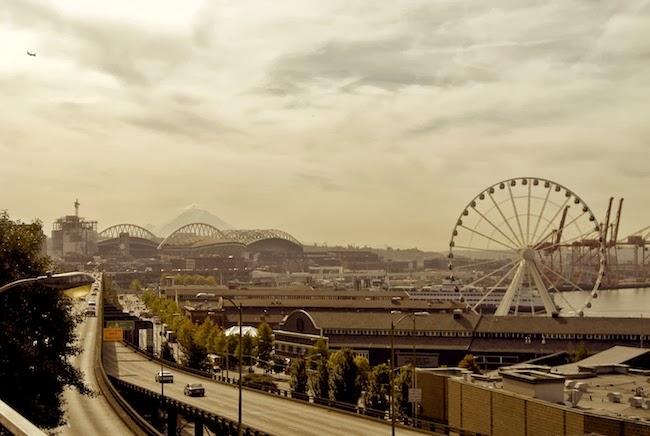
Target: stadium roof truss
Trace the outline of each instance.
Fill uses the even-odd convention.
[[[159,244],[159,249],[168,248],[185,248],[232,243],[242,244],[246,246],[261,241],[275,239],[285,240],[299,246],[303,245],[298,240],[288,233],[280,230],[275,229],[261,230],[263,229],[249,230],[221,230],[209,224],[203,223],[193,223],[181,227],[174,231]]]
[[[149,240],[156,243],[162,240],[146,228],[133,224],[117,224],[107,228],[98,234],[99,241],[119,238],[121,234],[127,234],[131,237]]]

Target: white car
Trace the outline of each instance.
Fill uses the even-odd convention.
[[[173,375],[170,371],[162,370],[164,371],[159,371],[156,373],[155,380],[158,383],[173,383]]]

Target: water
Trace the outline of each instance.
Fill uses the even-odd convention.
[[[631,289],[599,290],[597,298],[592,300],[592,307],[589,309],[585,309],[585,316],[618,317],[646,317],[650,318],[650,288],[629,288]],[[571,292],[563,292],[562,295],[574,308],[578,309],[583,305],[590,293],[590,292],[575,291]],[[567,306],[561,297],[555,296],[556,302],[562,306]]]

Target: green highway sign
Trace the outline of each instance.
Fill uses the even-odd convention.
[[[134,330],[135,326],[133,321],[124,320],[120,321],[121,320],[116,320],[114,321],[107,321],[106,323],[106,327],[109,328],[113,327],[114,328],[120,328],[124,330]]]

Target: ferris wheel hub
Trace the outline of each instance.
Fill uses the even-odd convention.
[[[534,249],[529,247],[521,250],[520,253],[521,258],[529,262],[534,262],[536,253]]]

